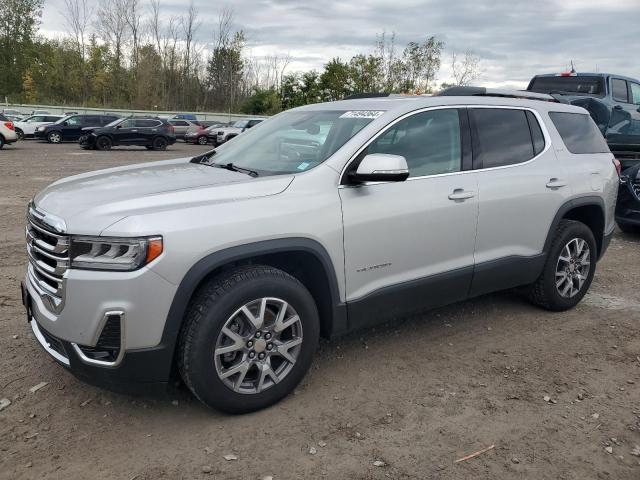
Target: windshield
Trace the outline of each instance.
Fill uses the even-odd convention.
[[[573,76],[535,77],[527,90],[539,93],[565,93],[575,95],[584,95],[604,97],[604,82],[602,77],[592,76],[581,76]]]
[[[62,118],[61,118],[54,123],[56,124],[60,124],[64,122],[68,119],[72,117],[70,116],[66,116]]]
[[[370,122],[384,113],[383,111],[346,111],[297,111],[283,113],[254,127],[218,148],[211,158],[212,163],[220,165],[232,164],[241,168],[255,170],[260,176],[303,172],[318,165],[327,159]]]
[[[116,125],[125,120],[127,119],[125,118],[118,118],[114,120],[106,125],[104,126],[107,127],[112,127]]]

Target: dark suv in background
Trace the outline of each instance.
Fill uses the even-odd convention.
[[[640,160],[640,81],[626,76],[604,73],[570,73],[537,75],[531,80],[528,87],[529,91],[540,93],[555,94],[572,104],[585,108],[591,115],[605,137],[610,148],[618,159],[623,163],[623,168],[630,166]]]
[[[112,147],[122,145],[144,146],[148,149],[163,150],[169,145],[175,144],[176,138],[174,128],[167,120],[155,117],[133,117],[116,120],[101,128],[85,127],[80,143],[82,148],[87,149],[108,150]]]
[[[83,128],[90,127],[102,127],[120,118],[114,115],[92,115],[82,114],[80,115],[71,115],[63,118],[51,125],[43,126],[38,128],[35,133],[35,137],[46,140],[50,143],[60,143],[63,141],[76,141],[83,135]]]

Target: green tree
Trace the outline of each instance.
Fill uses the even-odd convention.
[[[242,104],[240,110],[242,113],[256,115],[272,115],[278,113],[281,109],[280,99],[278,93],[275,89],[256,89]]]
[[[42,12],[43,0],[0,0],[0,93],[18,99],[21,95],[23,80],[25,74],[32,62],[36,51],[34,44]]]
[[[335,58],[326,64],[324,70],[319,79],[321,95],[325,101],[333,101],[342,99],[353,92],[354,87],[349,65],[341,61],[340,58]]]

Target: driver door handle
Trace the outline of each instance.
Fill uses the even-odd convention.
[[[556,178],[551,178],[547,184],[546,182],[546,187],[550,189],[555,189],[567,186],[567,182],[563,180]]]
[[[454,190],[450,195],[449,193],[448,199],[454,201],[461,201],[472,198],[476,195],[474,191],[468,191],[461,188],[459,188]]]

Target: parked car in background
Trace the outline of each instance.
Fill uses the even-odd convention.
[[[243,132],[262,122],[265,119],[259,118],[251,118],[237,121],[230,126],[218,129],[216,132],[215,145],[219,145],[226,142],[231,139],[237,136]]]
[[[119,117],[108,115],[73,115],[62,118],[53,124],[39,127],[36,129],[35,136],[39,138],[55,144],[65,141],[76,141],[81,137],[83,128],[90,127],[99,127],[104,126],[118,119]]]
[[[178,113],[169,118],[169,120],[177,119],[181,119],[193,121],[197,121],[197,117],[195,114],[187,113]]]
[[[64,115],[76,115],[80,113],[76,111],[70,111],[68,112],[64,112]]]
[[[30,115],[48,115],[49,113],[48,111],[44,110],[33,110]]]
[[[616,221],[621,230],[628,233],[636,233],[640,234],[640,161],[633,166],[624,170],[621,174],[621,184],[619,190],[616,208]]]
[[[172,118],[167,121],[175,128],[175,136],[180,139],[184,139],[187,133],[197,131],[201,129],[200,125],[190,120],[182,119],[178,119]]]
[[[151,150],[165,150],[168,145],[172,145],[176,140],[173,126],[168,121],[155,117],[132,117],[123,119],[118,119],[103,127],[95,128],[85,128],[80,143],[81,147],[85,149],[108,150],[115,146],[143,146]]]
[[[202,128],[196,131],[192,131],[186,134],[184,138],[185,142],[195,144],[205,145],[209,143],[211,136],[215,136],[216,130],[227,125],[220,123],[215,123],[205,128]]]
[[[13,122],[8,119],[4,114],[0,114],[0,149],[2,149],[5,144],[10,144],[16,142],[18,138],[15,131]]]
[[[3,109],[1,113],[6,116],[12,115],[15,116],[24,116],[24,113],[18,110],[12,109]]]
[[[640,80],[620,75],[607,73],[571,73],[537,75],[529,83],[528,90],[533,92],[557,94],[570,103],[584,108],[588,111],[603,134],[610,148],[626,168],[640,159]]]
[[[33,115],[15,123],[15,130],[19,139],[34,137],[37,129],[39,127],[52,124],[64,117],[60,115]]]
[[[8,119],[15,123],[20,121],[25,117],[23,116],[14,115],[8,114],[4,114]]]

